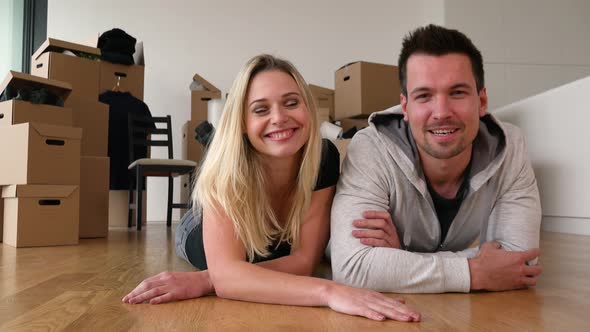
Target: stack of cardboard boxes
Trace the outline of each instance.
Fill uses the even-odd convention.
[[[208,104],[210,100],[222,98],[221,91],[198,74],[194,74],[193,79],[193,85],[199,87],[200,89],[191,90],[191,115],[190,120],[185,123],[182,128],[181,158],[187,160],[191,160],[199,163],[203,157],[204,149],[202,145],[195,139],[195,128],[204,121],[208,121]],[[181,184],[180,187],[180,202],[188,202],[190,198],[191,185],[189,175],[184,175],[180,177]],[[180,210],[181,215],[185,213],[185,209]]]
[[[33,75],[67,82],[72,85],[72,92],[66,102],[66,106],[72,109],[73,119],[73,126],[82,128],[83,134],[81,145],[80,172],[80,221],[79,234],[80,238],[106,237],[108,233],[108,197],[109,175],[108,140],[108,106],[98,101],[100,72],[99,49],[82,45],[50,38],[44,42],[32,57],[31,71]]]
[[[136,45],[136,52],[134,55],[135,64],[129,65],[118,64],[103,60],[99,61],[99,78],[98,85],[99,93],[112,90],[129,93],[134,97],[140,100],[144,101],[144,86],[145,64],[143,53],[143,43],[139,41]],[[129,194],[129,190],[109,190],[109,206],[108,225],[118,227],[127,227],[128,222]],[[143,206],[142,213],[142,224],[146,225],[147,207],[147,195],[145,189],[142,195]],[[135,209],[132,212],[132,225],[135,225]],[[93,46],[97,45],[98,39],[90,41]],[[132,201],[136,202],[135,196]],[[148,148],[148,157],[150,152]]]
[[[0,183],[3,202],[3,222],[2,233],[3,242],[11,246],[20,247],[77,244],[79,227],[80,177],[80,158],[82,129],[73,127],[73,111],[67,104],[72,87],[70,84],[11,71],[0,86],[0,92],[18,91],[18,95],[11,97],[0,103],[0,155],[5,156],[0,164]],[[46,97],[35,99],[34,95]],[[60,106],[65,101],[66,107]]]
[[[335,118],[334,97],[334,90],[311,84],[309,84],[309,87],[316,105],[316,110],[317,114],[318,122],[321,125],[322,122],[333,122]]]
[[[398,77],[398,68],[394,66],[360,61],[345,65],[335,72],[334,113],[332,120],[346,132],[354,127],[358,130],[368,126],[368,117],[371,113],[384,110],[400,103],[400,87]],[[346,149],[350,139],[335,141],[342,161],[346,153]]]

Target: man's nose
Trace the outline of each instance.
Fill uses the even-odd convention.
[[[451,114],[450,109],[450,104],[448,98],[445,96],[437,96],[433,105],[433,107],[432,114],[435,119],[444,119],[450,117]]]

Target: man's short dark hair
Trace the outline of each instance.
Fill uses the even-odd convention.
[[[416,54],[421,54],[439,56],[455,53],[467,55],[470,59],[473,73],[476,82],[476,86],[478,93],[484,86],[484,76],[483,61],[481,53],[467,36],[457,30],[449,29],[431,24],[427,26],[418,28],[404,37],[401,50],[398,61],[400,86],[404,96],[407,96],[407,62],[411,55]]]

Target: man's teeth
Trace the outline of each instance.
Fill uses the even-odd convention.
[[[432,130],[431,132],[436,135],[447,135],[452,133],[455,132],[455,129],[451,129],[447,130]]]

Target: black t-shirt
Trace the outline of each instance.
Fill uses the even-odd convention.
[[[426,181],[428,189],[432,198],[441,229],[441,243],[445,240],[449,229],[453,221],[459,210],[468,190],[469,179],[465,177],[455,197],[450,199],[448,199],[440,195],[433,189],[428,181]],[[464,174],[469,174],[471,164],[470,162]]]
[[[321,159],[318,177],[314,191],[324,189],[336,185],[339,177],[340,169],[340,158],[339,153],[336,147],[331,141],[324,139],[322,145]],[[207,269],[203,240],[202,220],[197,220],[197,226],[189,233],[186,243],[186,251],[188,258],[192,265],[202,270]],[[291,251],[291,245],[285,241],[277,245],[278,243],[268,246],[269,255],[264,257],[260,256],[256,256],[253,261],[255,263],[274,259],[289,255]],[[192,214],[192,208],[186,212]],[[201,214],[196,218],[202,218]]]

